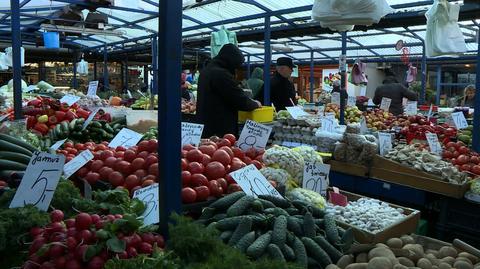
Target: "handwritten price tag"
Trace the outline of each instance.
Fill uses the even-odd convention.
[[[143,135],[131,130],[127,128],[123,128],[113,139],[109,144],[109,147],[114,148],[121,146],[128,148],[134,146],[142,139]]]
[[[196,124],[184,122],[183,121],[181,127],[182,133],[182,146],[188,144],[192,145],[197,146],[200,144],[201,137],[203,132],[204,126],[203,124]]]
[[[65,162],[65,157],[62,155],[56,155],[43,152],[35,152],[31,158],[21,182],[9,207],[12,208],[24,207],[26,205],[33,205],[43,211],[47,211],[60,178]]]
[[[89,150],[84,150],[78,155],[65,165],[63,168],[64,178],[68,178],[72,175],[87,163],[94,158],[93,153]]]
[[[408,101],[405,108],[405,113],[408,115],[417,115],[418,111],[417,110],[417,101]]]
[[[142,201],[146,205],[146,209],[142,215],[144,224],[149,225],[159,223],[160,218],[159,215],[159,187],[158,182],[147,187],[140,189],[136,190],[133,195],[133,198],[136,198]]]
[[[90,113],[88,118],[85,121],[82,127],[82,131],[85,130],[90,123],[94,118],[96,114],[97,114],[100,109],[101,108],[98,108],[96,109]]]
[[[333,92],[331,95],[331,101],[333,104],[340,105],[340,93],[336,92]]]
[[[457,129],[464,129],[468,127],[468,124],[466,119],[463,113],[464,112],[455,112],[451,114],[451,116],[453,120],[453,122]]]
[[[68,139],[64,139],[64,140],[57,141],[57,142],[53,144],[50,148],[51,150],[55,150],[55,151],[59,149],[66,141]]]
[[[335,121],[330,118],[322,118],[321,121],[321,131],[328,132],[334,132],[335,126]]]
[[[92,97],[96,96],[97,91],[99,82],[97,81],[92,81],[90,82],[89,83],[87,94],[87,96],[92,96]]]
[[[79,96],[78,96],[67,94],[60,99],[60,103],[65,103],[69,106],[71,106],[81,99]]]
[[[381,101],[380,109],[381,109],[385,111],[389,111],[390,106],[392,101],[392,99],[383,97]]]
[[[239,138],[237,144],[242,150],[246,150],[250,148],[264,149],[266,147],[272,128],[268,126],[255,122],[256,121],[247,120]]]
[[[301,117],[309,116],[310,115],[301,108],[297,106],[293,106],[295,107],[286,107],[286,109],[292,117],[293,119],[297,119]]]
[[[328,177],[330,170],[330,165],[320,163],[316,162],[307,162],[304,167],[303,180],[302,187],[316,192],[326,197],[326,193],[329,183]]]
[[[347,106],[350,106],[351,107],[356,105],[356,96],[348,96],[347,102]]]
[[[435,154],[441,155],[443,150],[441,145],[439,142],[437,134],[433,133],[426,133],[426,137],[429,144],[430,150],[430,151]]]
[[[392,137],[390,133],[386,133],[380,132],[378,134],[380,150],[380,155],[383,156],[387,154],[393,147],[392,142]]]
[[[268,181],[254,165],[249,165],[245,167],[234,172],[230,174],[233,178],[240,186],[245,193],[252,196],[256,197],[259,195],[267,195],[280,197],[284,198],[281,195]]]

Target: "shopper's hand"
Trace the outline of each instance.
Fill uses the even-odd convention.
[[[257,101],[259,100],[254,100],[257,104],[257,108],[261,108],[262,106],[261,102]]]

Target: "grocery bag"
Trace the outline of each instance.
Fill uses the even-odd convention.
[[[0,70],[8,70],[9,66],[8,65],[9,61],[6,54],[2,52],[0,52]]]
[[[88,62],[86,62],[86,61],[82,59],[81,61],[77,63],[77,73],[81,75],[88,75]]]
[[[410,64],[409,63],[409,68],[407,72],[406,82],[409,83],[413,82],[414,81],[415,81],[417,74],[417,68]]]
[[[227,44],[231,44],[238,45],[237,37],[235,32],[228,31],[223,25],[220,30],[211,34],[211,56],[212,58],[218,55],[218,54],[223,46],[223,45]]]

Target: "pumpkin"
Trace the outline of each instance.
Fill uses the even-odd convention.
[[[121,104],[122,99],[120,97],[114,96],[110,98],[110,105],[115,106],[120,106]]]

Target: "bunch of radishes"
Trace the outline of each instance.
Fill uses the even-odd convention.
[[[89,149],[94,155],[94,159],[77,171],[76,176],[85,179],[91,186],[100,180],[110,183],[113,187],[129,189],[131,195],[137,189],[148,186],[158,181],[158,167],[157,140],[152,139],[139,142],[138,145],[131,147],[127,149],[120,146],[114,149],[108,147],[108,143],[96,144],[92,142],[88,142],[84,144],[73,144],[68,142],[64,144],[64,148],[57,152],[67,156],[67,162],[84,150]]]
[[[112,235],[111,229],[105,228],[110,224],[122,221],[123,215],[111,215],[101,216],[94,214],[80,213],[74,218],[63,221],[64,215],[62,211],[58,210],[53,210],[50,215],[51,221],[45,228],[35,227],[30,230],[30,235],[34,239],[29,249],[29,258],[23,265],[23,269],[102,269],[107,260],[114,258],[125,259],[132,258],[140,254],[151,255],[155,248],[164,249],[164,240],[162,236],[149,233],[139,234],[135,232],[124,234],[121,232]],[[114,248],[111,247],[115,242],[117,246]]]
[[[251,148],[244,152],[239,148],[235,146],[236,140],[235,136],[231,134],[227,134],[223,138],[213,137],[207,140],[203,140],[198,148],[191,145],[185,145],[182,150],[182,158],[181,162],[182,168],[182,201],[185,203],[191,203],[204,201],[211,197],[220,197],[226,193],[230,193],[240,191],[240,187],[229,174],[248,165],[253,164],[260,170],[264,165],[262,162],[264,150],[258,150]]]

